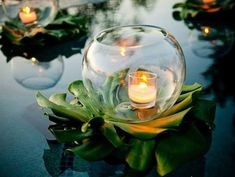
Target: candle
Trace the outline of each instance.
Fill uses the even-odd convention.
[[[214,3],[215,0],[202,0],[204,4],[209,4]]]
[[[35,11],[31,8],[27,6],[23,7],[22,7],[20,12],[19,13],[19,17],[22,22],[22,23],[26,24],[35,22],[37,19],[37,15]]]
[[[156,79],[156,75],[153,73],[148,72],[144,71],[139,71],[129,74],[128,89],[128,95],[132,106],[138,108],[149,108],[154,106],[156,101],[157,90]]]

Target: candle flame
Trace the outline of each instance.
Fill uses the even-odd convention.
[[[142,75],[142,80],[145,82],[147,82],[147,77],[144,75]]]
[[[210,32],[211,32],[210,27],[203,27],[203,34],[204,36],[208,36]]]
[[[31,12],[31,8],[27,6],[23,7],[22,7],[21,11],[26,14],[29,14]]]
[[[123,56],[125,56],[126,51],[125,47],[120,47],[120,54]]]
[[[139,87],[142,89],[147,88],[147,84],[143,82],[140,82]]]

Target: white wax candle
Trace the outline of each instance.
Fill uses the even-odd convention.
[[[129,98],[134,102],[139,103],[147,103],[155,101],[157,92],[157,90],[155,86],[150,86],[145,83],[142,82],[137,85],[130,85],[128,91]]]
[[[22,23],[26,24],[34,22],[37,20],[37,15],[35,11],[30,8],[31,7],[25,6],[27,7],[23,7],[19,13],[19,17],[22,22]]]

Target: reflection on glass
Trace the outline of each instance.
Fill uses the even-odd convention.
[[[32,89],[36,90],[45,89],[52,87],[58,82],[61,77],[63,73],[64,67],[64,63],[62,57],[63,56],[58,56],[57,58],[51,61],[47,62],[41,62],[37,60],[37,59],[33,57],[29,60],[22,57],[14,57],[11,61],[11,71],[14,78],[19,84],[26,88]]]
[[[194,29],[190,32],[189,41],[192,50],[194,54],[200,57],[221,57],[225,55],[230,51],[232,46],[234,42],[234,32],[228,28],[221,26],[216,27],[214,26],[204,25]]]
[[[9,20],[18,26],[34,27],[37,26],[45,26],[51,22],[54,18],[57,12],[57,1],[55,0],[3,0],[2,3],[4,11]]]

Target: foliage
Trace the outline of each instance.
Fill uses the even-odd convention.
[[[73,143],[72,147],[67,150],[89,161],[104,160],[111,159],[126,163],[130,169],[138,171],[143,174],[154,166],[159,174],[163,176],[173,171],[173,170],[189,161],[201,156],[207,152],[210,146],[211,140],[211,132],[213,125],[215,109],[214,102],[206,100],[200,98],[200,94],[202,90],[202,86],[197,83],[190,85],[183,85],[181,94],[175,105],[166,111],[158,118],[144,122],[136,123],[132,123],[127,120],[116,119],[104,108],[100,102],[103,96],[91,91],[89,93],[84,86],[82,81],[75,81],[68,86],[68,90],[75,98],[69,101],[66,99],[67,93],[61,93],[55,94],[47,98],[38,92],[36,98],[40,107],[51,109],[53,113],[46,111],[46,115],[54,124],[48,128],[60,143]],[[114,82],[117,79],[113,78]]]
[[[62,55],[69,56],[73,54],[69,41],[74,40],[74,38],[81,38],[80,42],[82,46],[79,48],[82,48],[85,41],[88,29],[88,21],[87,17],[83,16],[77,16],[65,15],[59,12],[56,19],[50,24],[45,27],[41,27],[29,28],[29,29],[22,25],[20,26],[15,24],[20,24],[13,21],[9,22],[5,22],[2,29],[0,41],[1,49],[4,54],[7,58],[7,61],[9,61],[15,56],[21,56],[29,59],[33,57],[37,58],[40,61],[45,60],[45,55],[42,55],[42,53],[45,53],[49,45],[51,47],[59,44],[63,42],[63,43],[67,42],[69,43],[66,48],[66,50],[53,48],[51,49],[54,50],[49,53],[54,56],[47,55],[48,57],[47,62],[55,58],[60,54]]]
[[[184,20],[192,18],[195,18],[203,14],[206,15],[217,13],[219,13],[233,9],[235,7],[235,3],[231,1],[223,2],[224,1],[217,3],[219,4],[214,4],[208,5],[200,3],[200,1],[188,0],[185,2],[176,3],[172,8],[176,10],[173,13],[174,18],[178,20]]]

